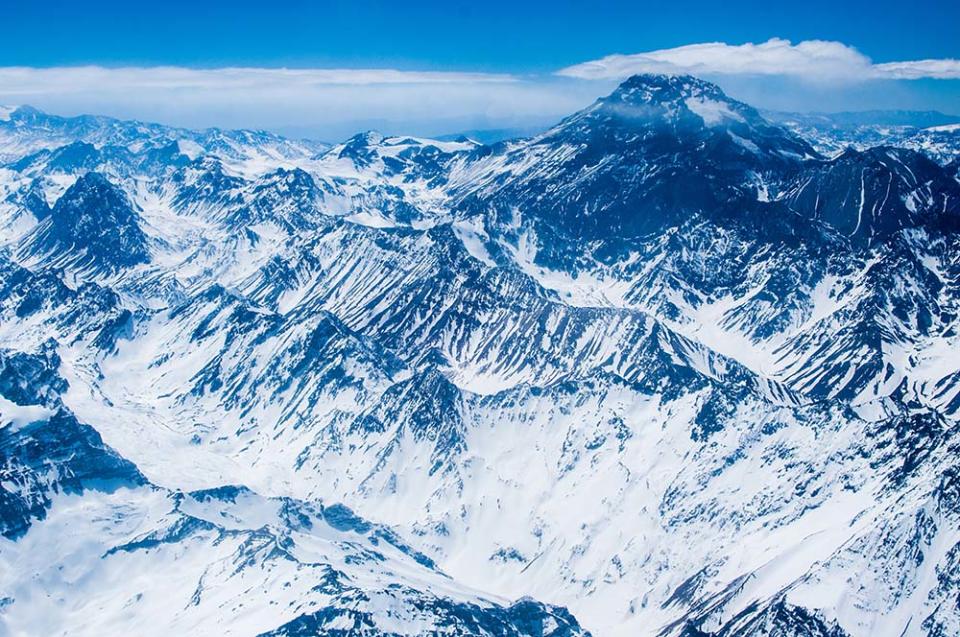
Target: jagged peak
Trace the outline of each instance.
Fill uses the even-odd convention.
[[[0,105],[0,124],[11,124],[15,126],[23,124],[30,124],[35,122],[40,119],[49,117],[46,113],[36,108],[29,105]]]
[[[809,144],[786,129],[766,121],[754,107],[730,97],[716,84],[688,75],[667,75],[644,74],[631,76],[608,95],[599,99],[591,106],[567,118],[537,139],[547,141],[562,137],[592,138],[600,130],[603,137],[621,137],[624,143],[666,136],[689,141],[692,148],[698,148],[705,138],[713,137],[729,148],[736,146],[733,153],[745,156],[751,155],[779,161],[821,157]]]
[[[386,136],[375,130],[369,130],[357,134],[348,139],[344,144],[346,146],[375,146],[381,144],[386,138]]]
[[[313,189],[316,185],[314,178],[307,172],[299,167],[290,168],[280,167],[259,177],[257,181],[260,187],[279,184],[296,185],[301,187]]]
[[[716,99],[733,102],[718,85],[690,75],[637,74],[625,79],[607,99],[613,98],[636,103],[660,103],[681,99],[706,96]]]
[[[67,191],[67,193],[77,193],[92,189],[107,189],[120,195],[125,199],[126,197],[121,190],[109,181],[106,176],[99,172],[95,171],[89,171],[78,178],[76,182]]]
[[[688,75],[668,75],[642,74],[632,76],[619,85],[611,94],[598,100],[594,108],[606,113],[614,113],[621,117],[640,120],[666,118],[672,120],[701,120],[705,127],[756,126],[770,126],[753,107],[731,98],[716,84]]]
[[[145,262],[149,260],[146,237],[139,225],[138,209],[122,189],[112,183],[102,173],[91,171],[81,176],[64,193],[51,209],[48,228],[43,228],[36,237],[40,246],[46,250],[57,250],[79,248],[86,253],[87,258],[113,268]]]

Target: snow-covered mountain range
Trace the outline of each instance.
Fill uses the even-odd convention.
[[[59,118],[26,108],[1,111],[0,142],[0,634],[460,635],[943,636],[960,634],[960,185],[956,152],[892,138],[841,148],[812,128],[781,126],[698,78],[633,76],[609,95],[537,136],[492,144],[361,134],[333,147],[247,131],[190,131],[99,117]]]
[[[948,163],[960,157],[960,117],[945,115],[936,111],[868,111],[863,113],[807,114],[771,112],[764,113],[769,119],[786,127],[797,134],[804,137],[820,151],[829,156],[835,155],[850,147],[861,150],[884,145],[900,147],[918,151],[941,163]]]

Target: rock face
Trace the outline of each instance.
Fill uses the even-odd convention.
[[[99,270],[112,271],[148,262],[149,255],[146,236],[140,227],[139,217],[125,193],[99,173],[88,172],[77,180],[58,200],[29,243],[27,251],[71,258],[74,264],[92,267]]]
[[[813,218],[835,229],[855,242],[868,243],[885,240],[902,230],[927,226],[952,226],[944,229],[953,230],[960,215],[960,193],[956,180],[931,160],[916,152],[886,147],[878,147],[863,152],[850,150],[817,168],[804,171],[798,178],[785,200],[792,209],[813,212]]]
[[[834,153],[820,128],[775,124],[696,77],[639,76],[538,136],[489,145],[364,134],[329,148],[246,131],[193,132],[103,118],[62,119],[21,108],[0,124],[0,238],[0,566],[0,625],[13,634],[318,634],[601,635],[768,636],[940,636],[960,633],[960,463],[960,258],[960,189],[955,164],[895,136]]]

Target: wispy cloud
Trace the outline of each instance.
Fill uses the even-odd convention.
[[[516,77],[506,74],[412,71],[388,69],[306,69],[227,67],[208,69],[198,69],[170,66],[136,67],[71,66],[46,68],[28,67],[0,67],[0,86],[4,93],[58,93],[84,91],[95,87],[118,90],[137,89],[167,89],[242,90],[259,89],[308,90],[322,86],[368,85],[488,83],[509,83],[517,81]]]
[[[879,79],[960,79],[960,61],[952,59],[939,59],[875,64],[866,56],[853,47],[837,41],[810,40],[793,43],[784,39],[774,38],[765,42],[735,45],[719,42],[696,44],[629,55],[612,55],[560,69],[558,75],[583,79],[616,79],[639,73],[685,73],[705,75],[740,75],[796,77],[813,81],[845,81]]]

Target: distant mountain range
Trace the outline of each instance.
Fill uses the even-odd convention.
[[[880,110],[827,113],[804,113],[761,110],[761,115],[772,122],[790,127],[796,132],[806,136],[815,143],[825,137],[857,143],[858,135],[870,134],[874,146],[885,142],[895,144],[902,140],[903,130],[908,128],[915,132],[919,129],[948,126],[960,124],[960,116],[949,115],[936,111]],[[545,131],[549,126],[519,128],[469,130],[439,137],[440,140],[451,141],[463,138],[471,139],[486,144],[525,137],[532,137]],[[891,132],[890,128],[899,129]]]
[[[825,129],[854,129],[871,126],[926,128],[960,124],[960,115],[949,115],[936,111],[884,110],[865,111],[826,113],[799,113],[768,111],[762,111],[764,116],[777,123],[795,122],[801,125]]]
[[[952,116],[934,111],[867,111],[859,112],[825,114],[765,113],[765,116],[807,139],[822,153],[832,155],[851,147],[863,150],[877,146],[892,146],[919,151],[942,163],[948,163],[960,156],[960,116]]]
[[[194,131],[92,116],[65,119],[25,107],[0,110],[0,635],[398,635],[770,637],[950,636],[960,631],[960,128],[931,114],[798,116],[762,113],[695,77],[640,75],[546,130],[516,136],[506,130],[437,140],[364,132],[333,146],[250,131]]]

